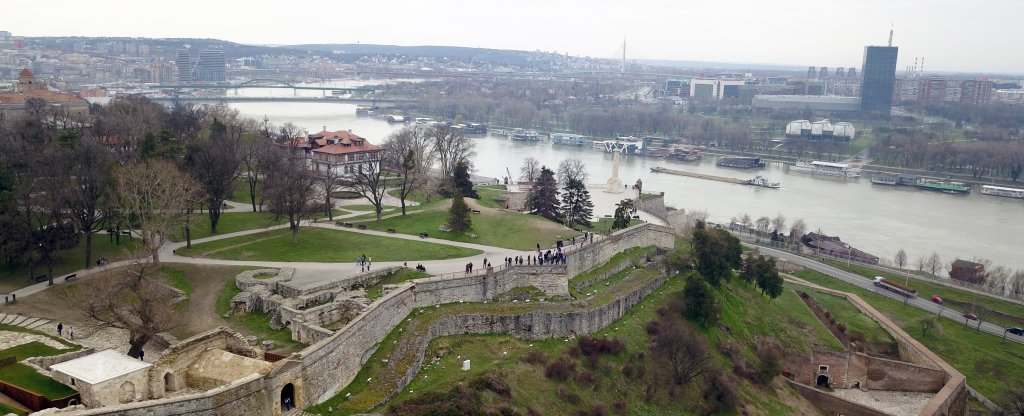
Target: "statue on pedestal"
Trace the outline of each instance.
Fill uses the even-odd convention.
[[[617,151],[613,153],[613,164],[611,177],[608,179],[607,183],[606,192],[611,193],[620,193],[624,192],[624,186],[621,180],[619,179],[618,172],[621,154],[621,153]]]

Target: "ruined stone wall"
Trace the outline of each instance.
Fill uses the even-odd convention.
[[[881,358],[868,356],[860,353],[855,353],[850,355],[850,362],[848,378],[851,382],[855,380],[859,381],[861,387],[871,390],[886,390],[924,392],[939,392],[945,383],[945,373],[939,370],[919,366],[912,364]]]
[[[219,327],[191,338],[186,342],[179,343],[165,350],[158,360],[154,362],[149,372],[149,389],[152,398],[164,398],[167,391],[175,391],[186,387],[186,374],[188,366],[201,354],[208,349],[220,349],[251,358],[256,358],[260,355],[238,334],[224,327]]]
[[[802,396],[830,416],[852,415],[865,416],[892,416],[887,413],[834,396],[824,391],[816,389],[801,383],[789,381],[791,387]]]
[[[23,360],[26,362],[37,366],[43,369],[49,370],[50,366],[86,356],[97,352],[95,348],[91,347],[87,347],[82,349],[54,356],[34,357]]]
[[[319,292],[325,292],[343,290],[348,290],[357,284],[364,285],[372,285],[387,275],[402,268],[398,267],[387,267],[359,274],[354,277],[334,279],[317,286],[309,287],[299,287],[291,283],[283,283],[278,286],[278,293],[286,297],[298,297],[307,296]]]

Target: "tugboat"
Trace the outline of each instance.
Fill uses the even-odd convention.
[[[763,187],[774,189],[779,189],[782,185],[778,182],[772,182],[765,178],[759,175],[755,176],[755,177],[744,182],[747,186],[748,185]]]

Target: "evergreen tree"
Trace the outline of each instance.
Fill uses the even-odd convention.
[[[770,258],[759,256],[755,261],[756,277],[758,286],[762,289],[762,294],[768,295],[770,299],[776,298],[782,294],[783,289],[783,278],[779,275],[774,258]]]
[[[577,179],[572,179],[567,182],[562,194],[562,205],[561,207],[566,226],[573,227],[574,223],[589,227],[592,224],[590,220],[593,214],[593,204],[590,197],[589,192],[582,181]]]
[[[463,196],[459,193],[457,191],[453,197],[452,205],[449,210],[447,221],[447,226],[454,232],[459,235],[460,235],[471,228],[472,224],[470,216],[470,209],[464,200]]]
[[[693,236],[694,255],[697,261],[697,270],[710,284],[717,287],[721,285],[721,280],[729,278],[734,268],[739,268],[743,266],[741,255],[742,250],[739,240],[724,230],[718,229],[707,229],[703,221],[697,221]]]
[[[628,228],[631,221],[631,215],[633,207],[631,200],[626,199],[619,202],[615,211],[612,228],[614,230]]]
[[[452,177],[454,193],[459,193],[463,196],[475,199],[479,199],[479,196],[473,188],[473,184],[469,172],[469,168],[465,161],[459,161],[455,166]]]
[[[714,314],[712,293],[706,282],[699,275],[691,273],[687,277],[683,294],[685,306],[683,314],[686,318],[703,326],[706,326],[711,323]]]
[[[527,196],[527,206],[537,214],[552,220],[556,220],[558,216],[558,190],[557,183],[554,176],[554,171],[542,166],[540,175],[534,183]]]

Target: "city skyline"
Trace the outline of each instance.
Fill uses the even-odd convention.
[[[255,0],[242,9],[233,4],[187,0],[167,10],[140,12],[136,2],[90,0],[67,3],[50,0],[22,4],[20,16],[41,16],[0,22],[0,30],[8,30],[17,36],[93,36],[171,38],[212,38],[245,44],[284,45],[315,43],[355,43],[456,46],[549,51],[602,58],[621,58],[623,38],[627,43],[627,58],[774,65],[844,67],[860,67],[864,45],[886,45],[890,25],[895,27],[894,45],[902,48],[897,68],[909,67],[918,56],[927,59],[925,71],[1024,74],[1024,56],[996,53],[983,45],[1004,45],[1006,39],[1024,38],[1024,29],[1014,23],[1014,17],[1024,14],[1024,2],[1009,0],[986,0],[982,2],[926,2],[918,0],[811,3],[785,0],[765,4],[752,0],[736,0],[725,3],[702,0],[680,4],[664,0],[643,0],[626,5],[608,0],[587,2],[575,0],[546,3],[534,0],[513,3],[485,4],[460,0],[440,2],[427,6],[422,3],[397,0],[384,7],[370,3],[339,4],[315,1],[301,2],[290,7],[294,14],[281,12],[281,4]],[[342,30],[307,30],[320,23]]]

